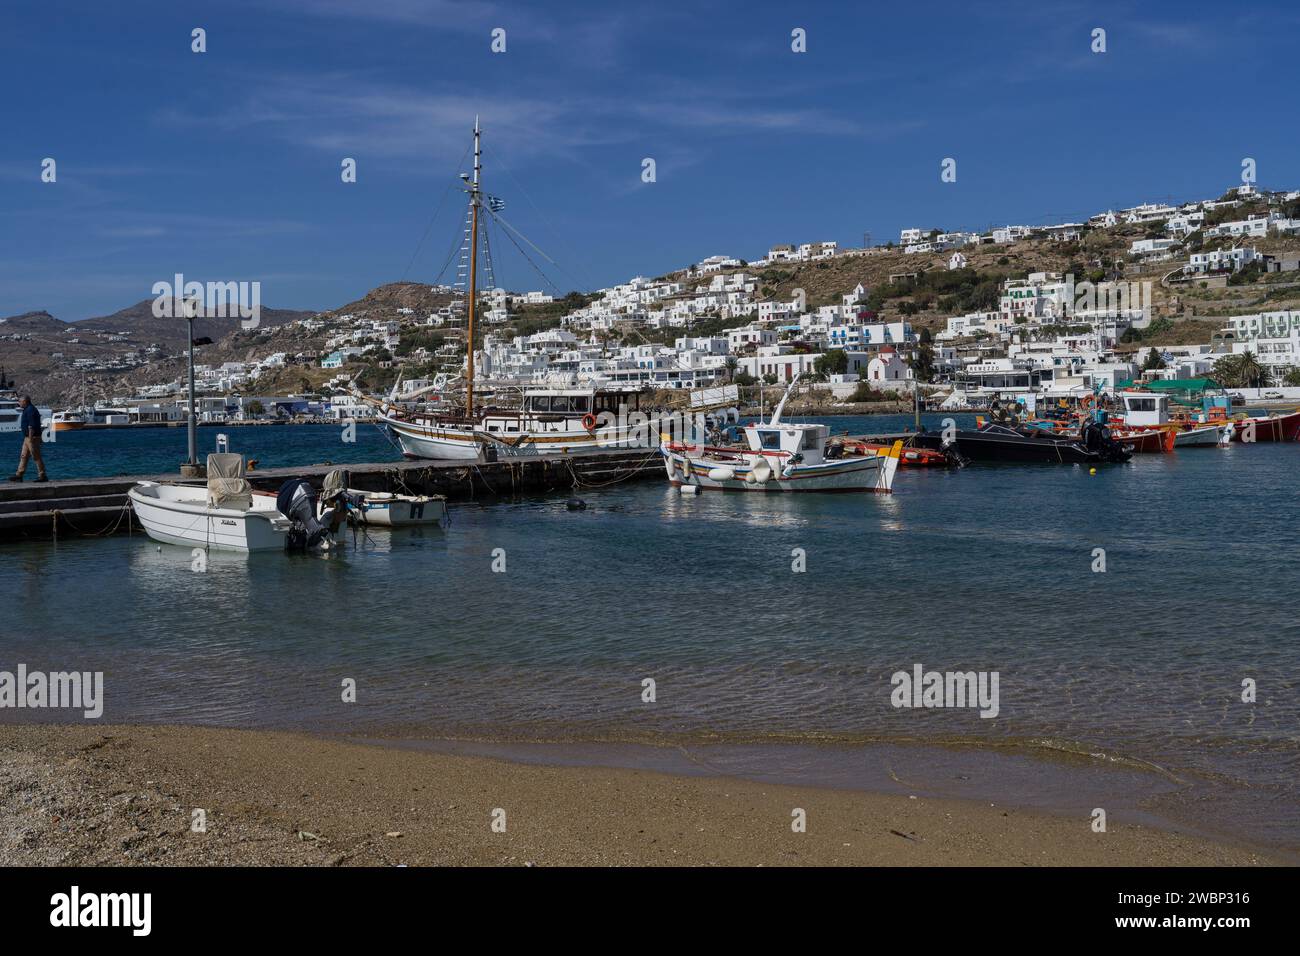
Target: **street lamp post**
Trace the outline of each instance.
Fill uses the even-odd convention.
[[[188,328],[188,463],[192,468],[197,466],[196,415],[194,359],[194,337],[193,333],[195,305],[193,300],[187,300],[185,307]]]

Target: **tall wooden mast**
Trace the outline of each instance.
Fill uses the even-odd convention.
[[[471,216],[471,233],[470,270],[468,298],[467,339],[467,364],[466,415],[472,420],[474,416],[474,332],[476,305],[476,284],[478,223],[480,202],[480,180],[481,160],[479,119],[476,115],[473,148],[474,154],[472,178],[469,185]]]

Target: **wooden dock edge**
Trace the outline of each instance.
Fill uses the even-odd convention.
[[[447,500],[488,502],[511,499],[521,495],[563,492],[573,494],[630,480],[642,480],[664,476],[662,460],[657,449],[640,449],[575,456],[541,456],[484,462],[440,462],[421,460],[356,464],[327,463],[298,467],[259,469],[246,475],[256,491],[275,491],[290,478],[303,478],[318,485],[328,472],[342,467],[351,473],[351,486],[360,490],[447,496]],[[142,531],[131,513],[126,493],[136,483],[144,480],[182,482],[180,474],[87,478],[0,484],[0,540],[56,540],[62,537],[88,537]]]

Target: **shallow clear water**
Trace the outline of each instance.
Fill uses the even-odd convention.
[[[579,491],[588,509],[567,511],[564,496],[456,505],[449,529],[378,533],[331,557],[211,555],[207,573],[191,572],[189,552],[139,537],[0,545],[0,666],[106,671],[106,720],[288,727],[365,734],[533,740],[842,745],[860,761],[862,745],[955,744],[1008,754],[1071,754],[1158,782],[1162,812],[1276,845],[1300,847],[1300,627],[1293,610],[1298,565],[1291,546],[1300,445],[1258,445],[1139,456],[1123,467],[1011,466],[901,472],[894,496],[680,495],[658,480]],[[891,674],[920,663],[929,671],[997,670],[1001,712],[987,720],[971,709],[894,709]],[[835,420],[855,433],[900,427],[900,420]],[[344,678],[358,682],[357,703],[340,701]],[[1256,704],[1240,701],[1246,677],[1259,685]],[[641,700],[645,678],[656,681],[656,703]],[[1106,572],[1092,572],[1096,548],[1105,548]],[[806,555],[806,572],[792,572],[795,548]],[[496,549],[504,551],[505,573],[491,571]],[[61,717],[8,711],[0,719]]]

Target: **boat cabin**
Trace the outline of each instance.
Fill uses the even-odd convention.
[[[785,459],[801,454],[803,464],[821,464],[824,460],[824,450],[830,434],[830,426],[811,423],[781,423],[776,425],[760,423],[755,425],[746,426],[745,431],[751,451]]]
[[[521,411],[527,415],[580,417],[590,414],[598,415],[605,411],[617,415],[621,406],[626,406],[626,412],[639,410],[640,393],[588,388],[584,389],[541,389],[525,391]]]
[[[1168,407],[1169,399],[1167,395],[1145,391],[1125,391],[1120,394],[1124,404],[1124,420],[1126,425],[1132,427],[1153,427],[1165,425],[1169,422]]]

